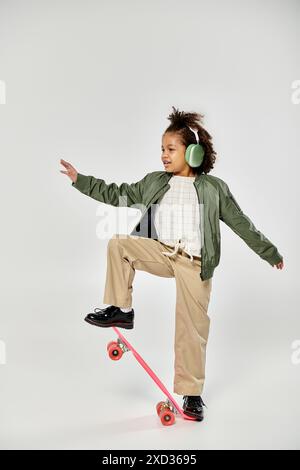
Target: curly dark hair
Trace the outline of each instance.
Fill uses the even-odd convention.
[[[173,111],[167,118],[172,122],[165,131],[163,135],[167,133],[175,133],[179,135],[182,144],[186,147],[191,144],[197,143],[195,135],[188,127],[192,127],[197,132],[199,139],[199,143],[203,146],[205,153],[202,164],[194,169],[196,173],[208,173],[213,169],[216,158],[216,153],[213,148],[212,139],[211,135],[206,131],[202,125],[203,114],[192,112],[181,112],[172,105]]]

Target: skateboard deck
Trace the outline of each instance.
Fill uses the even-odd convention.
[[[161,401],[156,406],[157,413],[160,418],[163,425],[172,425],[175,421],[175,414],[179,414],[183,418],[187,420],[194,421],[198,420],[194,417],[188,416],[179,405],[162,382],[150,367],[124,336],[117,327],[112,327],[118,337],[117,341],[110,341],[107,346],[107,350],[110,358],[113,360],[120,360],[124,352],[131,351],[133,355],[167,398],[165,402]]]

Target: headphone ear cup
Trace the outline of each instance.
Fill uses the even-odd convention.
[[[185,152],[185,159],[189,166],[194,167],[198,167],[202,164],[204,157],[205,152],[203,146],[200,144],[190,144],[187,148]]]

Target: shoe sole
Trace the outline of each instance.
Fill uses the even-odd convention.
[[[133,329],[135,325],[131,324],[126,324],[118,322],[114,322],[109,324],[108,323],[104,324],[101,324],[92,320],[85,318],[84,320],[89,323],[95,326],[102,327],[107,328],[105,327],[110,327],[115,326],[120,327],[126,329]]]
[[[184,412],[187,416],[195,418],[198,421],[203,421],[204,417],[200,417],[197,415],[190,412],[188,412],[184,410],[183,410]]]

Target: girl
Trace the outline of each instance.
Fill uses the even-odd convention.
[[[107,307],[94,309],[85,319],[88,323],[101,327],[116,326],[132,330],[134,323],[134,310],[132,306],[132,286],[136,270],[141,270],[158,276],[175,278],[176,282],[174,392],[183,396],[184,412],[202,422],[204,403],[201,396],[204,384],[206,351],[210,321],[208,310],[214,270],[219,263],[220,255],[220,220],[226,223],[254,251],[272,266],[283,269],[283,258],[275,247],[254,225],[248,216],[244,214],[225,181],[209,174],[213,168],[216,159],[210,135],[202,126],[202,114],[181,112],[173,107],[173,112],[167,117],[171,122],[163,134],[161,159],[165,170],[149,173],[137,183],[107,184],[104,180],[81,174],[69,163],[60,159],[66,171],[60,170],[72,180],[72,186],[93,199],[118,207],[125,202],[126,207],[142,206],[142,217],[130,235],[115,234],[108,242],[106,279],[103,300]]]

